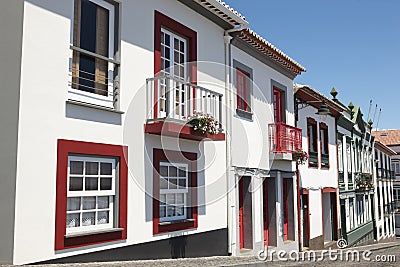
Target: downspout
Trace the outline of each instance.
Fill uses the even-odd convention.
[[[299,163],[296,161],[296,176],[297,196],[297,210],[298,236],[298,241],[299,251],[302,251],[302,245],[301,222],[301,198],[300,179]],[[294,100],[295,120],[295,127],[298,127],[299,114],[298,108],[298,104],[296,100],[296,96],[295,93],[297,92],[294,92]]]
[[[232,255],[233,251],[232,247],[237,244],[233,238],[233,234],[236,229],[234,221],[232,221],[236,219],[235,213],[236,211],[235,207],[237,206],[233,202],[236,189],[235,191],[231,189],[236,188],[235,181],[235,177],[233,173],[232,166],[232,159],[231,155],[232,151],[232,143],[231,139],[232,127],[232,120],[233,100],[231,86],[231,77],[232,73],[231,68],[231,41],[233,38],[229,33],[241,31],[245,25],[241,24],[236,28],[229,29],[224,32],[225,56],[225,103],[226,125],[225,129],[226,135],[226,174],[227,196],[227,212],[228,234],[228,254]]]

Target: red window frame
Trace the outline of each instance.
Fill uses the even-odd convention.
[[[283,122],[283,108],[284,110],[283,103],[283,95],[284,95],[283,91],[275,87],[273,87],[273,96],[274,114],[274,118],[275,122]]]
[[[242,110],[248,112],[250,112],[250,100],[248,96],[248,90],[250,90],[247,83],[249,79],[249,74],[237,68],[236,71],[236,87],[237,93],[236,91],[237,97],[237,109]]]
[[[318,136],[317,123],[315,119],[311,118],[307,118],[307,135],[308,145],[309,163],[309,167],[318,167],[319,162],[318,151]],[[311,125],[312,127],[314,141],[313,139],[313,147],[314,153],[317,153],[317,162],[315,163],[310,161],[311,159],[310,155],[311,149],[310,131],[309,128]]]
[[[190,67],[189,74],[190,83],[197,84],[197,32],[180,23],[165,15],[155,10],[154,21],[154,76],[160,75],[161,69],[161,29],[164,28],[169,30],[187,39],[188,43],[188,62],[190,62]],[[158,109],[158,94],[157,89],[154,93],[154,115],[157,119]],[[193,88],[193,104],[195,104],[195,88]]]
[[[320,159],[321,164],[321,168],[329,168],[330,164],[329,159],[329,139],[328,125],[322,122],[321,121],[319,125],[320,133],[322,132],[324,136],[323,141],[324,139],[324,143],[320,142],[321,160]],[[324,150],[328,153],[325,154],[328,155],[328,163],[327,165],[323,165],[322,157],[323,153],[323,149]],[[319,139],[322,140],[322,138]]]
[[[58,139],[57,162],[56,191],[56,207],[55,230],[55,250],[60,250],[114,241],[123,240],[127,239],[127,183],[128,169],[127,165],[128,157],[128,147],[125,146],[96,143]],[[113,231],[101,233],[95,233],[86,235],[70,237],[66,237],[66,218],[67,200],[68,156],[71,154],[114,157],[119,159],[119,189],[119,208],[118,227],[124,230]]]
[[[153,233],[154,235],[189,229],[193,229],[198,227],[198,210],[197,203],[198,205],[197,194],[197,153],[177,151],[158,149],[154,148],[153,151]],[[160,161],[173,162],[177,162],[189,164],[189,194],[191,198],[191,206],[189,215],[191,220],[182,221],[165,224],[160,224],[160,220],[159,216],[160,210],[160,181]]]

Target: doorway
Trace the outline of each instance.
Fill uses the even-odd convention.
[[[253,241],[252,218],[252,208],[251,177],[244,176],[239,179],[239,229],[240,249],[253,249]]]

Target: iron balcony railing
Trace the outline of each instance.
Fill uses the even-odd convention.
[[[270,151],[277,153],[292,153],[302,149],[302,139],[301,141],[302,134],[301,129],[296,128],[292,126],[287,125],[280,122],[278,123],[269,124],[269,133]]]
[[[179,120],[187,120],[188,117],[193,115],[195,111],[211,115],[218,121],[220,130],[222,129],[222,108],[223,95],[203,87],[187,82],[175,77],[167,76],[157,76],[157,77],[146,79],[147,103],[147,114],[149,119],[163,119],[165,118]]]

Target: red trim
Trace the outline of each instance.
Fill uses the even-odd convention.
[[[153,149],[153,235],[176,231],[196,228],[198,227],[197,186],[197,153],[157,149]],[[192,220],[190,221],[178,222],[164,225],[160,225],[159,210],[159,199],[160,195],[159,180],[159,167],[161,161],[186,162],[190,167],[190,191],[192,207],[190,208],[191,212],[190,216]]]
[[[123,240],[127,238],[127,183],[128,169],[127,165],[128,155],[128,148],[125,146],[104,144],[67,140],[58,140],[57,163],[56,198],[55,238],[55,250],[61,250],[69,248],[78,247],[118,240]],[[121,231],[68,238],[65,238],[66,232],[66,218],[67,196],[67,179],[68,157],[70,153],[77,154],[115,157],[119,158],[119,223],[118,227],[124,229]]]
[[[250,75],[247,73],[237,68],[236,71],[236,85],[237,93],[236,91],[237,97],[237,109],[243,110],[249,112],[250,112],[249,104],[249,100],[247,97],[247,89],[248,91],[247,84],[247,79],[248,81]],[[243,87],[239,87],[240,81],[241,79],[243,83]]]
[[[289,206],[288,197],[288,179],[283,178],[283,194],[284,212],[284,236],[283,234],[284,241],[288,240],[288,217],[289,209],[288,211]]]
[[[278,122],[282,122],[283,120],[283,91],[275,87],[273,87],[273,91],[274,99],[273,98],[274,104],[274,117],[275,123]]]
[[[311,148],[309,127],[310,125],[313,126],[314,145],[314,149],[317,154],[317,162],[319,158],[318,155],[318,137],[317,122],[315,119],[308,117],[307,120],[307,131],[308,149],[309,158],[308,162],[309,168],[318,168],[319,162],[315,163],[311,163],[310,160],[310,154]]]
[[[328,125],[322,122],[319,123],[320,135],[321,133],[321,129],[324,135],[324,144],[322,144],[320,136],[320,159],[321,169],[329,169],[330,165],[329,148],[329,136]],[[327,150],[328,160],[328,164],[326,165],[322,165],[322,155],[323,147],[325,147],[326,152]]]
[[[146,123],[144,127],[144,132],[146,133],[158,135],[167,136],[191,140],[200,141],[204,140],[205,141],[225,141],[225,133],[219,132],[214,135],[207,133],[203,134],[202,132],[196,131],[190,126],[178,123],[173,122],[161,121],[155,121],[157,122]]]
[[[240,177],[239,184],[239,233],[240,245],[240,249],[243,249],[244,247],[244,206],[244,195],[243,197],[244,191],[244,183],[242,177]]]
[[[264,210],[263,208],[264,216],[263,215],[264,223],[263,221],[264,228],[264,245],[267,246],[269,245],[269,224],[268,211],[269,213],[268,206],[268,191],[267,178],[265,178],[263,182],[263,204]]]
[[[304,188],[301,189],[301,194],[304,195],[308,195],[309,194],[309,190]]]
[[[322,191],[322,193],[335,193],[337,192],[337,188],[329,187],[325,187],[321,189]]]
[[[161,28],[166,28],[187,39],[189,48],[188,61],[191,62],[189,66],[191,67],[190,74],[190,82],[197,85],[197,33],[191,29],[180,23],[157,11],[155,11],[154,20],[155,18],[154,35],[154,75],[156,76],[160,74],[161,68]],[[157,118],[158,116],[158,92],[154,92],[155,103],[154,110],[154,117]],[[154,87],[157,88],[157,86]]]

